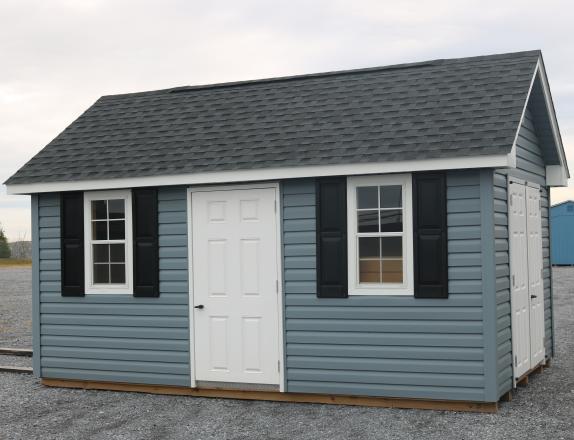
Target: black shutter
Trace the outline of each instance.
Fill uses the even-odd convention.
[[[159,266],[158,233],[157,189],[153,188],[133,189],[132,197],[133,238],[134,282],[134,296],[139,297],[159,297]]]
[[[84,275],[84,226],[83,203],[83,192],[65,192],[61,194],[60,206],[61,214],[61,282],[62,296],[84,296],[85,292]]]
[[[318,179],[316,185],[317,245],[317,296],[323,298],[344,298],[348,297],[347,272],[347,215],[346,192],[346,178],[342,177]]]
[[[446,177],[444,172],[413,173],[413,188],[414,264],[415,298],[448,298],[447,225],[446,200]]]

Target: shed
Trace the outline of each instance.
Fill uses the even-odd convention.
[[[551,238],[551,261],[552,265],[574,265],[574,201],[568,200],[551,207],[550,212]]]
[[[552,297],[548,213],[549,187],[565,185],[569,176],[541,53],[533,51],[250,81],[187,87],[102,97],[6,182],[10,194],[31,194],[33,231],[33,368],[45,385],[259,399],[434,408],[488,410],[519,381],[553,357]]]

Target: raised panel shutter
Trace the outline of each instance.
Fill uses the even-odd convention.
[[[347,225],[346,178],[342,177],[318,179],[316,184],[317,244],[317,296],[323,298],[344,298],[348,296],[347,273]]]
[[[84,269],[84,225],[83,192],[63,192],[61,195],[60,205],[61,219],[61,292],[62,296],[85,296]]]
[[[159,260],[158,237],[158,214],[157,189],[153,188],[133,189],[132,196],[133,240],[133,254],[134,272],[133,276],[134,288],[134,296],[139,297],[159,297]]]
[[[448,267],[447,244],[446,177],[444,172],[413,173],[413,189],[414,265],[414,286],[416,298],[448,298]]]

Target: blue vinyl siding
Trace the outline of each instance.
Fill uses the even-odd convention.
[[[542,229],[543,263],[543,277],[545,304],[545,348],[547,357],[553,356],[553,330],[551,276],[550,251],[549,200],[549,190],[546,185],[545,163],[530,111],[527,109],[524,119],[519,131],[516,146],[517,161],[516,168],[508,170],[499,170],[494,174],[495,196],[495,221],[498,225],[497,249],[497,318],[499,335],[498,346],[498,387],[500,395],[509,390],[512,385],[512,366],[511,343],[510,325],[511,317],[509,268],[507,266],[509,260],[508,249],[507,186],[507,175],[541,185],[541,207]]]
[[[316,297],[315,252],[315,188],[313,179],[287,181],[282,183],[285,317],[286,386],[288,392],[328,393],[396,397],[485,401],[485,350],[483,325],[483,287],[480,172],[474,171],[447,173],[448,199],[449,299],[442,300],[397,296],[354,296],[344,299],[320,299]]]
[[[190,386],[188,283],[187,253],[186,188],[165,188],[159,189],[160,298],[135,298],[130,295],[90,295],[83,297],[62,297],[60,287],[60,211],[58,194],[39,194],[39,329],[41,349],[40,377]]]

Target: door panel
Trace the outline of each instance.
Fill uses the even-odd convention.
[[[515,378],[520,377],[530,369],[530,315],[529,298],[527,229],[526,210],[526,197],[525,186],[514,182],[509,184],[509,223],[511,287],[512,325],[512,342]]]
[[[259,384],[279,384],[279,334],[277,282],[278,278],[277,265],[276,192],[273,188],[196,192],[192,193],[192,250],[193,290],[194,306],[203,305],[203,309],[193,308],[195,342],[195,375],[197,381],[233,382]]]
[[[240,241],[240,267],[241,293],[244,295],[259,295],[259,277],[260,279],[259,269],[261,262],[259,255],[259,239],[244,239]]]
[[[207,267],[208,280],[207,289],[210,296],[226,296],[226,283],[228,264],[226,264],[227,248],[227,240],[207,240],[207,258],[208,262]]]
[[[544,300],[542,270],[542,249],[541,226],[540,199],[540,192],[538,188],[526,187],[527,209],[528,253],[529,295],[530,293],[530,339],[531,367],[534,367],[544,360],[545,353],[544,344]]]
[[[264,362],[262,358],[261,345],[261,317],[242,317],[242,330],[243,346],[245,350],[243,358],[243,367],[244,371],[255,372],[261,372]]]
[[[212,370],[229,372],[229,359],[228,350],[229,346],[228,325],[228,316],[209,316],[209,328],[207,333],[206,333],[209,338],[209,352],[210,358],[209,363]]]

